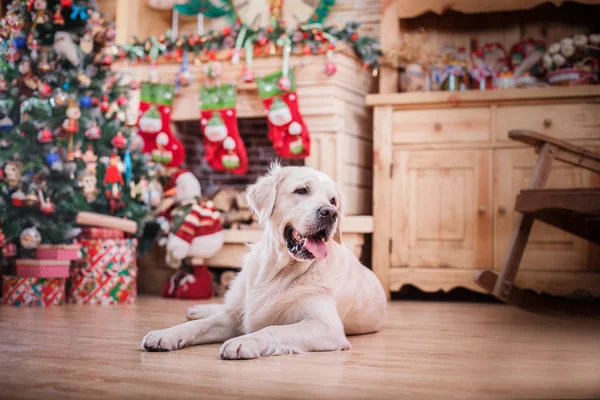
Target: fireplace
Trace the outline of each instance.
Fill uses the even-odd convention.
[[[203,197],[210,198],[221,188],[231,188],[242,191],[250,184],[254,183],[258,177],[267,171],[272,161],[278,157],[267,135],[268,127],[265,117],[259,118],[239,118],[238,123],[238,129],[247,151],[248,159],[248,172],[243,176],[212,170],[204,159],[204,152],[203,143],[199,120],[178,122],[176,125],[178,134],[186,150],[186,162],[185,167],[199,179],[202,189]],[[281,164],[285,166],[294,165],[300,166],[304,165],[304,159],[280,159]]]

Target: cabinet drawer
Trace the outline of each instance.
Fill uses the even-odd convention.
[[[398,110],[393,113],[393,142],[399,144],[408,143],[455,142],[469,142],[486,141],[490,140],[490,110],[487,106],[477,108],[462,108],[427,110]]]
[[[515,129],[522,129],[531,130],[557,138],[569,140],[576,139],[589,139],[600,138],[600,104],[588,103],[577,103],[573,104],[537,105],[531,105],[498,107],[496,122],[498,140],[508,141],[508,131]]]

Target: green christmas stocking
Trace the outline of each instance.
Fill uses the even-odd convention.
[[[248,161],[245,146],[239,134],[235,106],[235,99],[236,91],[235,86],[228,84],[217,86],[203,86],[200,90],[201,126],[205,151],[205,158],[210,166],[215,170],[228,172],[240,175],[247,173]]]
[[[263,100],[269,128],[268,136],[272,143],[278,155],[283,158],[304,158],[310,155],[310,136],[299,109],[295,83],[295,76],[291,70],[286,78],[281,71],[274,73],[257,80],[260,96]]]
[[[143,151],[152,155],[152,160],[170,167],[178,167],[185,161],[185,150],[182,144],[179,140],[172,132],[170,126],[170,122],[173,100],[173,86],[166,84],[158,84],[147,82],[142,82],[141,95],[139,110],[140,117],[138,123],[139,132],[144,141],[144,147]]]

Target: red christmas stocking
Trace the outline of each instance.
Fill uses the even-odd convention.
[[[173,100],[173,87],[167,84],[158,84],[147,82],[143,82],[141,92],[138,126],[140,135],[144,141],[144,152],[151,154],[154,161],[170,167],[178,167],[185,161],[185,150],[182,144],[172,132],[170,128],[170,123]]]
[[[228,172],[240,175],[247,173],[248,163],[246,149],[238,130],[235,103],[236,90],[234,85],[227,84],[211,87],[205,86],[201,87],[200,99],[201,115],[201,124],[205,154],[205,158],[210,166],[215,170]]]
[[[260,96],[263,100],[269,128],[268,136],[271,141],[278,155],[283,158],[304,158],[310,155],[310,136],[308,130],[299,110],[298,101],[295,84],[295,76],[291,70],[286,78],[281,71],[274,73],[257,80]]]

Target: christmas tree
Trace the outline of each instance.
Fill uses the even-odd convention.
[[[22,233],[36,229],[43,243],[69,243],[75,232],[75,219],[78,212],[88,211],[141,221],[148,213],[150,200],[147,192],[152,172],[148,157],[142,153],[143,141],[130,126],[135,123],[127,112],[128,92],[132,87],[110,69],[118,49],[114,45],[115,29],[104,21],[94,1],[50,0],[13,0],[0,24],[0,224],[7,242],[19,243],[26,248],[36,246],[35,232],[24,244]]]

